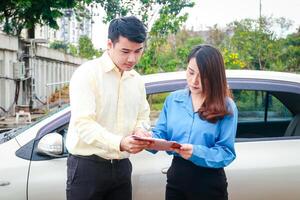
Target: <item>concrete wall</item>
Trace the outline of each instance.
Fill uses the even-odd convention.
[[[14,99],[15,83],[13,79],[13,62],[17,60],[18,44],[18,38],[14,37],[7,36],[0,34],[0,85],[0,106],[5,109],[8,110],[12,103]]]
[[[0,34],[0,106],[6,110],[9,110],[14,101],[16,82],[16,77],[14,71],[13,63],[17,63],[19,58],[26,54],[24,50],[28,48],[27,57],[28,57],[25,66],[28,75],[20,80],[20,89],[18,101],[18,105],[28,105],[29,101],[28,86],[30,86],[33,79],[35,84],[35,91],[33,92],[41,101],[46,102],[47,98],[54,92],[56,88],[59,88],[63,85],[57,85],[46,87],[47,84],[61,82],[68,82],[70,79],[72,74],[80,64],[86,61],[85,60],[45,47],[46,46],[33,45],[29,42],[21,42],[15,37]],[[33,107],[39,107],[41,105],[35,98]]]
[[[35,77],[35,89],[37,97],[43,101],[46,101],[47,97],[55,91],[55,89],[58,89],[64,85],[60,84],[55,85],[46,87],[46,84],[56,83],[63,82],[68,82],[70,79],[72,74],[75,70],[77,66],[84,62],[84,60],[63,53],[43,46],[38,46],[34,57],[30,58],[30,64],[32,67],[33,72],[32,76]]]

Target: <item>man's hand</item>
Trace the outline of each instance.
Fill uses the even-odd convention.
[[[193,150],[193,145],[189,144],[180,144],[182,145],[180,149],[174,149],[175,152],[181,155],[184,159],[188,159],[192,156]]]
[[[120,149],[121,151],[125,151],[129,153],[135,154],[139,152],[148,147],[151,143],[152,142],[145,141],[141,141],[135,140],[133,137],[129,136],[125,136],[127,137],[123,137],[120,143]]]
[[[142,137],[152,137],[152,133],[141,128],[138,128],[134,130],[133,135],[136,135]]]

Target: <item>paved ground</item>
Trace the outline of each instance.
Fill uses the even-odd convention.
[[[0,121],[0,133],[3,132],[4,132],[13,128],[16,128],[24,126],[28,124],[30,124],[31,123],[26,120],[28,119],[24,117],[20,117],[19,119],[19,123],[16,122],[16,117],[14,116],[8,116],[10,117],[1,118]],[[32,123],[38,119],[43,116],[45,116],[42,114],[31,114]]]

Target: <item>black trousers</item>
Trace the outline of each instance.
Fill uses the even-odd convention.
[[[166,195],[166,200],[228,200],[227,185],[227,181],[224,169],[222,168],[218,169],[208,168],[201,167],[196,165],[189,161],[177,156],[174,156],[171,167],[169,169],[167,175]]]
[[[115,160],[106,160],[95,155],[91,156],[76,156],[70,154],[67,161],[67,186],[66,190],[67,200],[132,200],[132,190],[131,179],[132,167],[131,163],[129,159]]]

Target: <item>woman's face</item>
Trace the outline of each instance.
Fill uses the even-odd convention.
[[[198,94],[202,93],[201,77],[200,76],[199,70],[197,65],[196,60],[197,59],[193,58],[189,61],[186,72],[187,82],[189,88],[192,94]]]

